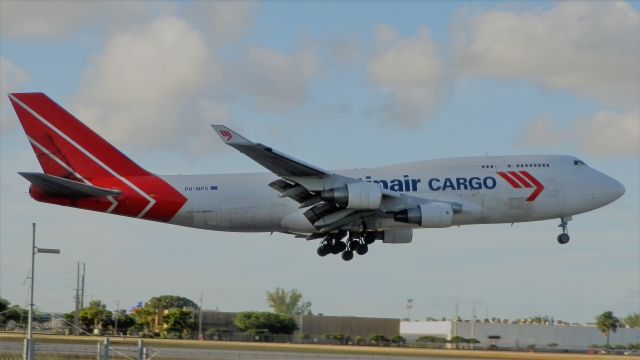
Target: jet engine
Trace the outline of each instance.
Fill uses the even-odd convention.
[[[393,216],[395,221],[419,225],[420,227],[435,228],[441,228],[451,226],[454,211],[453,210],[451,204],[439,202],[431,202],[429,203],[421,204],[417,207],[396,212]]]
[[[363,182],[358,182],[354,183],[350,183],[343,187],[321,191],[321,196],[322,200],[335,203],[340,206],[355,209],[378,209],[382,200],[382,190],[378,184]]]

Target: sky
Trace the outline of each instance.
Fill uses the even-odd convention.
[[[13,303],[26,306],[32,222],[37,222],[37,246],[61,249],[62,255],[37,254],[35,305],[45,311],[72,311],[77,262],[86,263],[85,300],[100,299],[111,309],[131,307],[156,295],[175,294],[197,300],[202,292],[204,308],[225,311],[268,310],[264,293],[277,287],[300,289],[315,314],[405,318],[407,299],[413,299],[412,320],[452,316],[457,302],[462,317],[469,318],[475,302],[478,317],[519,318],[541,315],[572,322],[588,322],[607,309],[622,317],[640,309],[640,2],[518,2],[410,1],[402,2],[184,1],[132,2],[0,1],[0,7],[0,295]],[[562,247],[556,241],[558,220],[516,224],[480,225],[415,231],[412,244],[374,244],[367,255],[346,263],[338,257],[317,257],[317,243],[281,234],[237,234],[193,229],[37,203],[28,196],[28,184],[17,171],[41,171],[5,93],[43,91],[145,168],[159,174],[225,173],[263,171],[259,165],[219,141],[208,124],[225,124],[254,140],[323,168],[353,168],[458,156],[520,154],[572,154],[623,183],[627,194],[608,206],[576,217],[568,224],[572,242]]]

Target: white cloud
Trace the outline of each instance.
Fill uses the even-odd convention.
[[[0,33],[4,36],[11,38],[30,39],[56,39],[71,34],[79,27],[109,24],[120,24],[137,19],[152,8],[160,6],[149,2],[139,1],[116,2],[102,1],[4,1],[0,2]]]
[[[598,157],[640,157],[640,114],[632,112],[626,113],[607,111],[601,111],[589,117],[572,119],[570,126],[561,126],[549,116],[544,116],[530,121],[526,126],[516,142],[518,146],[531,149],[542,149],[546,151],[568,148],[573,148],[582,153]]]
[[[253,24],[253,15],[258,6],[257,2],[249,1],[195,1],[188,4],[187,11],[188,17],[196,24],[200,25],[202,29],[207,31],[208,37],[216,41],[231,41],[236,40],[246,34]]]
[[[550,89],[568,91],[583,97],[600,101],[607,105],[637,110],[640,96],[640,40],[640,16],[629,4],[622,2],[573,1],[560,3],[548,11],[522,12],[503,10],[488,11],[461,17],[454,29],[455,57],[460,68],[469,75],[528,80]]]
[[[578,145],[583,152],[597,156],[640,156],[640,113],[621,113],[606,111],[596,113],[593,117],[585,119],[578,119],[573,124],[573,129],[576,133]]]
[[[179,146],[183,149],[188,149],[188,136],[195,134],[207,134],[208,122],[201,119],[197,105],[204,86],[215,82],[219,72],[218,62],[206,48],[200,34],[183,21],[174,17],[161,17],[149,23],[117,34],[108,40],[105,49],[98,55],[85,73],[79,92],[73,97],[74,103],[73,109],[77,116],[116,143],[126,143],[149,147]]]
[[[234,64],[232,68],[233,73],[232,80],[229,86],[233,86],[239,95],[247,95],[253,98],[257,107],[263,110],[282,113],[303,105],[308,96],[310,79],[319,71],[319,62],[315,51],[307,50],[301,50],[292,55],[288,56],[277,51],[269,49],[253,47],[249,49],[245,56],[238,64]]]
[[[556,147],[562,145],[563,141],[566,137],[566,130],[561,128],[554,124],[553,120],[550,115],[545,115],[527,123],[518,140],[517,141],[517,145],[527,148],[546,147]]]
[[[451,90],[452,82],[447,69],[438,52],[437,46],[431,38],[428,28],[420,27],[415,37],[393,41],[368,62],[368,78],[373,85],[389,92],[388,100],[381,110],[384,118],[408,126],[418,126],[432,117],[435,109]],[[390,36],[383,35],[384,40],[388,40]],[[388,29],[382,33],[391,33]]]
[[[17,92],[21,91],[30,80],[29,76],[24,70],[17,66],[11,61],[4,57],[0,57],[0,96],[2,96],[1,104],[2,108],[0,112],[0,134],[8,132],[14,129],[17,125],[17,119],[6,93]]]
[[[382,44],[388,43],[397,39],[398,35],[397,30],[385,24],[380,24],[375,27],[376,35],[376,41]]]

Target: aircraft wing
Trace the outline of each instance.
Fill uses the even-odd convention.
[[[272,148],[259,143],[255,143],[250,141],[234,131],[223,125],[212,125],[213,129],[217,132],[221,139],[228,145],[236,149],[277,175],[282,177],[327,176],[332,176],[330,172],[284,154]]]
[[[377,184],[368,183],[358,179],[337,174],[294,158],[265,145],[253,142],[225,126],[221,125],[211,125],[225,143],[241,152],[280,177],[268,185],[280,193],[280,197],[288,197],[299,203],[299,208],[310,208],[304,211],[304,215],[317,230],[306,238],[311,238],[333,231],[339,231],[343,228],[354,223],[365,224],[381,217],[388,217],[388,211],[398,211],[429,200],[380,188]],[[363,199],[372,194],[377,192],[377,196],[373,195],[372,203],[361,204],[357,206],[345,205],[329,199],[336,189],[358,192],[356,198]]]

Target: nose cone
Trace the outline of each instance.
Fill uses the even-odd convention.
[[[612,201],[614,201],[621,197],[625,192],[625,188],[623,184],[614,179],[610,179],[612,180],[611,190],[611,194],[613,198]]]
[[[601,188],[600,197],[602,202],[608,204],[616,200],[622,196],[625,192],[625,187],[621,183],[614,179],[610,177],[605,175],[606,177],[604,183],[602,183]]]

